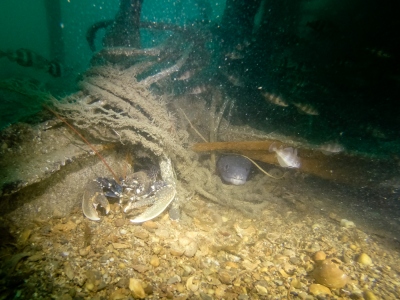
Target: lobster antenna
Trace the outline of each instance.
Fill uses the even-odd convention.
[[[115,173],[109,165],[104,158],[85,137],[81,134],[70,124],[55,111],[46,105],[44,105],[45,108],[51,112],[60,120],[64,123],[71,129],[72,129],[74,133],[78,135],[92,150],[97,155],[113,176],[115,181],[119,184],[120,184],[120,181]]]

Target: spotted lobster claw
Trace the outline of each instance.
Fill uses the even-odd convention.
[[[89,219],[95,221],[99,221],[100,219],[98,214],[96,210],[98,205],[99,205],[105,209],[106,214],[108,214],[110,210],[110,205],[107,199],[104,195],[101,185],[95,180],[90,182],[89,182],[84,193],[83,197],[82,206],[82,210],[85,216]]]

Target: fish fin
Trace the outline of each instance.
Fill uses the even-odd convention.
[[[291,155],[297,155],[297,152],[295,153],[292,147],[288,147],[281,150],[286,154]],[[296,151],[298,150],[296,149],[295,149]]]
[[[277,142],[274,142],[270,145],[269,150],[271,152],[275,152],[277,148],[276,143]]]
[[[288,165],[287,165],[283,159],[278,155],[277,154],[277,158],[279,163],[281,167],[285,167],[285,168],[290,166]]]

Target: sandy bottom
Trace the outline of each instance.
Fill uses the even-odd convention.
[[[117,204],[113,204],[111,213],[98,222],[90,221],[83,216],[78,205],[68,217],[56,216],[49,220],[36,219],[32,223],[8,224],[2,220],[1,259],[0,299],[192,299],[395,299],[400,292],[399,265],[399,253],[381,240],[347,224],[337,220],[337,214],[329,217],[322,213],[306,214],[285,201],[272,203],[269,208],[259,212],[259,219],[249,219],[236,210],[212,204],[196,196],[185,205],[180,222],[171,221],[167,213],[152,221],[139,225],[132,224],[121,211]],[[322,274],[315,271],[323,268]]]
[[[112,204],[111,214],[103,215],[99,223],[84,218],[81,209],[82,192],[87,181],[107,173],[103,165],[85,149],[83,144],[61,126],[49,129],[18,127],[3,139],[0,162],[3,172],[0,177],[2,184],[0,230],[0,299],[397,299],[400,292],[399,244],[397,239],[400,226],[398,190],[383,195],[378,190],[374,191],[337,185],[292,171],[281,181],[265,180],[265,205],[253,205],[262,209],[245,213],[253,204],[243,203],[243,209],[235,209],[213,203],[196,195],[181,204],[181,221],[171,221],[167,211],[152,221],[137,225],[131,223],[118,204]],[[262,173],[254,173],[250,180],[264,180]],[[106,159],[114,160],[105,152]]]

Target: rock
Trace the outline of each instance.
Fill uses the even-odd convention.
[[[79,250],[79,255],[83,256],[87,256],[89,253],[91,249],[91,246],[90,245],[86,247]]]
[[[376,300],[378,299],[371,291],[365,290],[367,291],[364,291],[363,295],[365,300]]]
[[[163,247],[157,244],[153,246],[152,249],[153,253],[157,255],[157,254],[161,254],[160,253],[163,249]]]
[[[150,265],[152,265],[154,267],[158,267],[160,265],[160,261],[158,257],[158,256],[153,255],[150,260]]]
[[[68,262],[67,261],[64,265],[64,271],[69,280],[72,280],[75,276],[73,269],[70,263]]]
[[[362,253],[358,258],[357,262],[363,265],[368,265],[366,266],[372,265],[372,260],[366,253]]]
[[[127,266],[123,263],[119,263],[118,266],[119,269],[125,269],[126,267]]]
[[[198,249],[197,243],[193,240],[187,237],[182,237],[180,238],[179,239],[179,244],[183,249],[184,252],[182,253],[187,257],[193,257],[197,251]]]
[[[218,275],[218,279],[224,284],[231,285],[234,278],[231,273],[225,270],[221,270]]]
[[[244,260],[242,263],[242,266],[248,271],[253,271],[258,267],[259,263],[260,262],[253,263],[248,260]]]
[[[256,285],[255,287],[257,291],[258,294],[261,295],[265,296],[268,295],[268,291],[267,288],[261,285]]]
[[[157,222],[156,224],[155,222],[150,220],[151,221],[147,221],[142,224],[142,227],[149,230],[154,230],[158,228]]]
[[[326,259],[326,255],[324,251],[317,251],[313,256],[313,260],[316,261],[322,261]]]
[[[168,238],[170,234],[169,233],[166,229],[165,229],[160,228],[156,229],[154,233],[156,233],[154,234],[160,238],[166,239]]]
[[[64,217],[63,213],[59,210],[57,208],[53,210],[53,212],[52,217],[56,219],[60,219]]]
[[[356,227],[355,223],[346,219],[341,219],[340,221],[340,225],[345,228],[354,228]]]
[[[131,290],[132,294],[135,298],[144,299],[146,296],[144,289],[140,280],[134,278],[130,278],[129,283],[129,289]]]
[[[312,275],[317,282],[327,287],[332,288],[340,288],[344,287],[347,283],[349,279],[347,275],[340,269],[337,264],[330,259],[322,261],[320,261],[317,263],[313,272]]]
[[[315,296],[322,295],[332,295],[330,289],[325,286],[324,286],[320,284],[311,284],[309,288],[309,292],[313,295]]]
[[[135,270],[140,273],[144,273],[150,269],[150,267],[146,265],[142,264],[134,264],[136,265],[132,265],[132,268]]]
[[[185,251],[185,248],[184,248],[180,245],[177,243],[173,243],[171,246],[170,251],[171,255],[176,256],[182,256]]]
[[[138,238],[143,240],[147,240],[149,236],[149,235],[148,231],[140,227],[138,227],[133,233],[134,236]]]
[[[180,283],[181,281],[181,277],[178,275],[176,274],[170,278],[167,282],[168,286],[169,285],[177,283]]]
[[[131,246],[127,244],[121,243],[112,243],[112,244],[115,250],[116,249],[122,249],[131,248]]]

